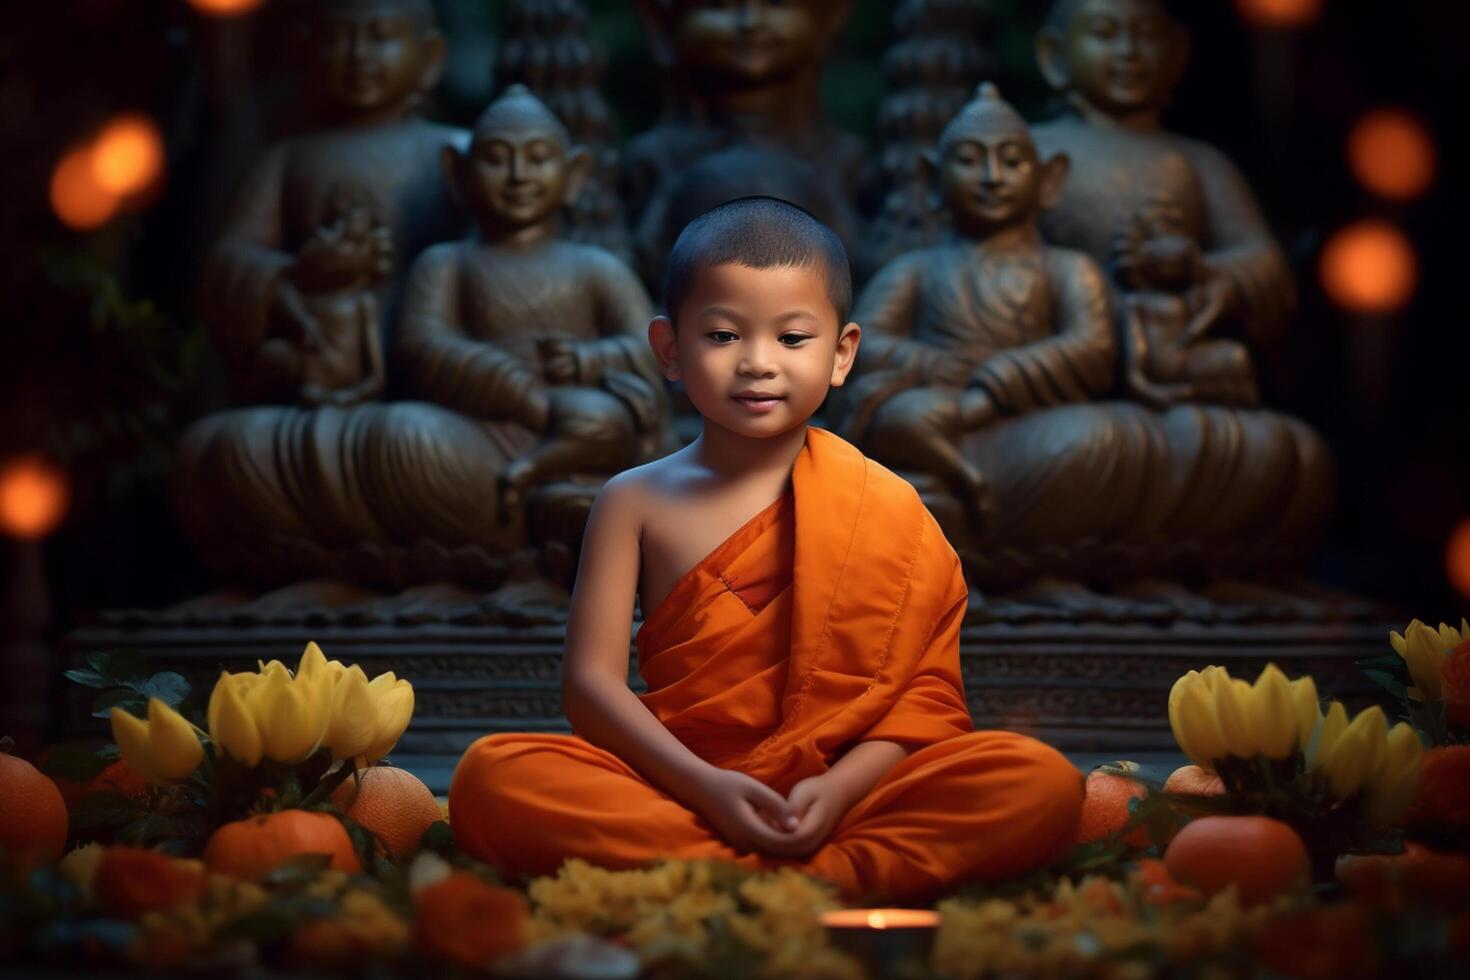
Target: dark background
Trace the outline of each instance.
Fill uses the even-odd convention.
[[[288,75],[290,0],[272,0],[244,22],[201,18],[181,0],[65,0],[9,5],[0,34],[0,297],[4,297],[0,357],[0,457],[40,448],[64,463],[72,479],[72,511],[45,546],[48,578],[60,628],[99,607],[164,604],[214,587],[174,528],[165,498],[171,447],[187,422],[219,401],[220,377],[197,320],[195,289],[202,258],[237,181],[266,142],[306,127]],[[1456,137],[1467,87],[1470,5],[1423,0],[1329,1],[1313,24],[1290,32],[1254,30],[1227,0],[1197,0],[1178,6],[1194,37],[1193,62],[1167,119],[1171,127],[1219,146],[1244,169],[1297,273],[1300,309],[1277,361],[1262,370],[1267,404],[1305,418],[1325,435],[1339,462],[1339,506],[1313,572],[1319,580],[1389,602],[1425,620],[1457,619],[1470,605],[1448,585],[1444,543],[1470,510],[1465,381],[1470,359],[1462,296],[1469,281],[1466,211],[1454,180],[1464,167]],[[147,111],[163,128],[168,150],[168,180],[150,206],[86,235],[70,232],[49,211],[46,181],[61,154],[123,108]],[[1411,305],[1392,317],[1364,318],[1342,313],[1324,299],[1314,273],[1321,244],[1335,228],[1370,214],[1394,221],[1412,237],[1421,276]],[[1439,150],[1437,181],[1425,198],[1394,206],[1362,191],[1347,170],[1343,141],[1362,112],[1384,104],[1408,108],[1429,123]],[[654,121],[658,83],[632,3],[625,0],[586,0],[592,36],[607,56],[602,88],[627,140]],[[491,69],[502,2],[437,0],[452,59],[432,114],[463,125],[470,123],[494,90]],[[889,2],[862,0],[826,72],[828,111],[845,128],[868,137],[883,87],[878,61],[892,37]],[[1032,60],[1032,38],[1047,6],[1040,0],[995,0],[997,82],[1031,120],[1045,117],[1049,99]]]

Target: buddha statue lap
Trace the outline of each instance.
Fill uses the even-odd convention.
[[[910,475],[965,560],[969,579],[978,587],[1007,589],[1040,582],[1039,594],[1069,605],[1101,601],[1067,580],[1123,582],[1192,573],[1221,573],[1299,558],[1309,550],[1327,505],[1325,485],[1304,469],[1300,425],[1269,413],[1190,404],[1163,412],[1113,399],[1117,350],[1107,284],[1098,263],[1084,253],[1044,242],[1037,223],[1043,210],[1061,200],[1070,168],[1066,154],[1038,152],[1023,121],[988,84],[947,127],[929,161],[954,218],[955,240],[902,256],[883,267],[858,298],[853,318],[866,330],[840,428],[876,458]],[[1178,598],[1172,589],[1159,587],[1160,602]]]
[[[633,273],[603,249],[557,239],[559,213],[578,191],[591,161],[540,101],[518,84],[503,94],[481,115],[468,149],[441,147],[442,178],[480,226],[474,239],[445,242],[425,250],[410,270],[393,352],[396,371],[414,401],[309,410],[264,407],[208,416],[189,433],[182,455],[195,463],[178,487],[183,521],[215,565],[226,571],[285,581],[323,575],[401,585],[442,578],[492,585],[504,574],[507,557],[528,544],[574,545],[599,480],[662,449],[666,431],[665,399],[644,337],[653,307]]]

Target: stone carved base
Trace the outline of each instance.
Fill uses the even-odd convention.
[[[223,593],[164,611],[113,611],[67,637],[70,655],[117,647],[137,650],[158,667],[178,670],[203,692],[222,669],[253,669],[258,658],[294,661],[307,640],[316,639],[331,658],[360,663],[370,676],[390,669],[414,682],[417,712],[394,760],[425,772],[432,787],[443,792],[455,758],[480,734],[505,731],[567,731],[558,699],[564,612],[544,585],[482,597],[444,587],[387,597],[342,592],[320,583],[251,599]],[[1219,662],[1238,676],[1253,677],[1267,661],[1316,676],[1322,693],[1360,706],[1374,697],[1375,688],[1357,669],[1355,661],[1383,653],[1393,620],[1368,604],[1260,605],[1255,622],[1242,621],[1241,602],[1263,597],[1247,589],[1234,605],[1217,600],[1207,622],[1160,615],[1156,604],[1140,604],[1134,617],[1118,617],[1116,604],[1107,613],[1024,600],[974,597],[960,643],[966,694],[977,726],[1025,731],[1068,751],[1143,751],[1175,748],[1167,721],[1167,694],[1174,680],[1189,669]],[[76,728],[87,725],[82,696],[72,717]],[[1311,622],[1300,617],[1314,609],[1323,615]],[[642,689],[633,663],[629,684]]]

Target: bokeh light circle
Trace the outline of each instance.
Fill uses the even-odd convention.
[[[10,460],[0,467],[0,532],[22,539],[40,539],[51,533],[65,515],[70,495],[66,475],[60,468],[39,455],[27,455]]]
[[[1237,7],[1242,17],[1258,26],[1280,28],[1301,27],[1315,20],[1322,10],[1324,0],[1236,0]]]
[[[118,195],[99,184],[94,171],[91,146],[73,149],[61,158],[53,172],[50,187],[50,198],[53,209],[61,221],[77,230],[88,230],[96,228],[107,222],[117,211],[120,201]]]
[[[1363,115],[1353,127],[1348,138],[1347,153],[1350,169],[1361,184],[1371,192],[1392,200],[1407,201],[1421,196],[1433,183],[1436,167],[1436,153],[1433,139],[1423,122],[1411,113],[1397,109],[1378,109]]]
[[[1461,595],[1470,598],[1470,518],[1461,522],[1450,535],[1446,547],[1445,560],[1447,577],[1453,588]]]
[[[162,172],[164,163],[164,144],[157,125],[145,115],[128,113],[113,118],[101,131],[92,146],[91,160],[94,178],[100,187],[117,196],[131,195],[146,189],[156,181]]]
[[[1402,308],[1413,294],[1417,281],[1417,256],[1407,237],[1394,225],[1377,219],[1365,219],[1340,229],[1330,237],[1322,251],[1319,267],[1321,282],[1327,296],[1339,307],[1352,312],[1364,314],[1386,314]]]
[[[207,15],[225,17],[242,15],[250,12],[261,5],[264,0],[189,0],[190,5],[200,12]]]

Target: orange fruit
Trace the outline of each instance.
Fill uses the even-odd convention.
[[[419,951],[432,958],[482,970],[497,958],[520,950],[527,942],[528,902],[519,892],[487,884],[469,872],[455,871],[440,882],[422,889],[415,898],[414,941]]]
[[[211,871],[249,880],[257,879],[296,857],[308,854],[330,854],[330,868],[350,873],[361,872],[361,864],[344,827],[338,818],[328,813],[290,809],[274,813],[258,815],[223,825],[212,834],[205,847],[202,860]]]
[[[1397,909],[1410,902],[1452,910],[1470,908],[1470,854],[1437,851],[1416,842],[1408,841],[1403,853],[1391,855],[1346,855],[1338,859],[1335,870],[1336,877],[1361,902],[1373,906]]]
[[[1172,839],[1164,855],[1165,867],[1175,880],[1211,895],[1232,884],[1237,885],[1242,901],[1249,904],[1268,900],[1294,889],[1310,880],[1311,867],[1307,850],[1300,836],[1288,824],[1263,816],[1208,816],[1191,821]]]
[[[0,815],[0,844],[8,860],[25,869],[58,861],[64,852],[68,834],[68,816],[66,804],[56,784],[29,762],[8,753],[0,752]]]
[[[1147,796],[1147,787],[1127,777],[1095,770],[1087,776],[1082,812],[1075,843],[1080,844],[1093,843],[1121,830],[1130,820],[1129,802],[1134,799],[1141,799]],[[1140,826],[1131,831],[1125,839],[1130,846],[1146,847],[1150,843],[1147,828]]]
[[[1163,787],[1165,792],[1210,797],[1224,795],[1223,782],[1218,775],[1206,772],[1200,766],[1190,764],[1176,769],[1168,778]]]
[[[112,915],[130,920],[150,911],[169,909],[184,902],[197,900],[203,892],[206,882],[204,870],[198,863],[177,860],[158,852],[136,847],[114,846],[106,849],[98,863],[93,882],[93,890],[99,904]]]
[[[1443,831],[1451,833],[1470,830],[1470,745],[1432,747],[1423,754],[1416,794],[1402,821],[1405,826],[1418,829]]]
[[[392,859],[401,860],[417,851],[420,838],[430,825],[443,819],[443,813],[434,795],[419,779],[406,770],[385,766],[376,766],[360,771],[358,779],[345,781],[333,794],[332,800],[343,814],[380,838]]]

